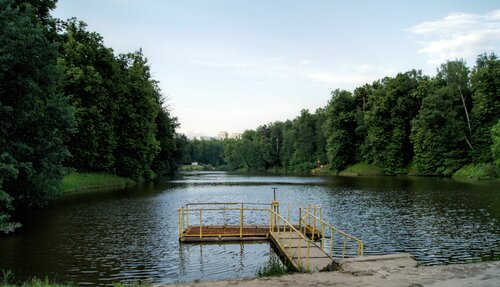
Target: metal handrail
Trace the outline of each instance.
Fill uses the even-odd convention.
[[[188,237],[199,236],[200,239],[203,238],[203,213],[206,212],[223,211],[221,212],[232,211],[240,211],[239,232],[237,233],[230,233],[222,234],[219,236],[229,237],[238,236],[243,238],[244,214],[245,211],[255,211],[268,212],[270,208],[248,208],[244,207],[245,204],[252,205],[262,204],[260,203],[196,203],[192,204],[188,204],[178,209],[179,238]],[[186,232],[189,226],[189,222],[190,214],[199,214],[199,233],[196,235],[187,235]],[[228,208],[224,206],[221,208],[188,208],[189,205],[224,205],[226,204],[230,204],[232,205],[241,204],[241,206],[237,208],[236,207]]]
[[[313,241],[308,238],[298,230],[286,219],[274,210],[269,209],[270,215],[270,231],[276,232],[278,239],[276,240],[278,245],[284,250],[290,250],[292,246],[291,241],[292,241],[292,233],[298,234],[299,238],[293,238],[299,240],[298,248],[298,252],[297,263],[295,263],[291,257],[291,252],[284,252],[285,255],[290,263],[298,270],[303,270],[310,271],[309,257],[310,259],[310,250],[311,244],[316,245]],[[284,234],[287,230],[287,226],[288,228],[289,237],[288,239],[288,245],[284,245],[281,241],[280,233],[282,228]],[[304,240],[307,245],[305,257],[305,268],[301,263],[301,259],[303,259],[302,250],[302,243]],[[283,221],[283,225],[280,225],[281,221]],[[285,237],[283,241],[287,240]]]
[[[362,241],[356,237],[340,230],[336,228],[332,225],[326,222],[321,218],[318,217],[309,210],[301,207],[299,208],[300,212],[299,224],[300,228],[304,222],[304,230],[307,226],[307,228],[312,229],[312,238],[314,241],[315,231],[319,231],[321,239],[321,249],[326,253],[333,257],[333,252],[334,248],[333,244],[334,240],[334,234],[337,233],[344,237],[343,243],[342,254],[342,258],[344,258],[346,254],[347,250],[347,239],[350,239],[358,243],[357,256],[363,256],[364,250],[364,246]],[[325,226],[330,230],[330,241],[328,253],[325,244]],[[319,223],[319,228],[317,228],[316,223]],[[311,221],[314,222],[311,228]],[[305,216],[302,215],[304,212]],[[306,220],[309,218],[311,220]]]

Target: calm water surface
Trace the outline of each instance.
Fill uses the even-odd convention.
[[[222,172],[193,172],[184,174],[173,180],[163,180],[154,184],[122,190],[85,192],[67,196],[50,207],[25,214],[25,226],[15,235],[0,238],[0,268],[12,270],[19,279],[48,276],[62,282],[69,281],[84,285],[107,285],[113,282],[145,279],[164,283],[249,277],[254,277],[258,269],[275,255],[269,243],[223,244],[182,244],[178,243],[177,208],[188,202],[227,201],[270,202],[272,198],[271,187],[278,187],[278,195],[283,211],[290,205],[293,220],[297,220],[298,207],[307,203],[323,205],[323,217],[338,227],[364,240],[366,254],[381,254],[397,252],[410,252],[423,264],[444,264],[470,261],[500,259],[500,183],[463,183],[448,179],[396,177],[316,177],[249,175],[241,175]]]

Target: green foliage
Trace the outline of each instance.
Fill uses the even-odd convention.
[[[362,150],[364,158],[369,163],[382,167],[390,174],[404,173],[407,165],[411,160],[413,156],[413,148],[409,139],[411,131],[411,122],[418,111],[418,101],[413,96],[422,77],[421,73],[414,70],[413,71],[398,74],[395,78],[386,78],[374,84],[368,95],[368,105],[370,108],[364,113],[364,124],[366,128],[366,137],[362,145]]]
[[[79,170],[86,171],[110,171],[114,165],[115,161],[114,151],[117,145],[117,140],[115,132],[115,120],[118,107],[116,105],[116,96],[113,92],[115,81],[114,76],[117,72],[117,64],[111,49],[105,47],[101,36],[97,34],[86,31],[86,24],[75,19],[71,19],[62,24],[63,32],[60,36],[62,56],[59,60],[59,64],[64,68],[64,78],[63,82],[64,92],[71,97],[71,103],[75,107],[78,130],[70,139],[69,146],[72,156],[67,164]]]
[[[63,32],[60,36],[62,57],[58,61],[65,71],[64,86],[65,93],[71,96],[72,105],[75,107],[79,130],[69,142],[72,157],[66,164],[81,171],[113,172],[137,180],[150,179],[154,173],[162,175],[174,173],[181,156],[177,147],[178,140],[175,130],[178,126],[177,121],[166,108],[157,82],[152,79],[147,61],[141,51],[127,54],[116,57],[111,49],[104,46],[102,38],[98,33],[86,31],[86,24],[71,18],[61,26]]]
[[[491,135],[492,141],[491,149],[492,157],[497,168],[500,169],[500,118],[498,121],[493,127],[491,131]]]
[[[265,266],[263,266],[257,270],[257,276],[260,277],[278,276],[292,273],[292,268],[286,264],[282,263],[280,259],[276,256],[271,256],[270,259]]]
[[[8,270],[2,270],[0,277],[0,286],[5,287],[71,287],[75,285],[69,284],[59,284],[52,281],[47,278],[43,279],[33,278],[28,280],[24,282],[16,282],[13,271]]]
[[[399,174],[451,176],[458,170],[471,162],[487,164],[499,158],[495,132],[490,139],[490,130],[499,119],[500,109],[500,95],[498,91],[500,67],[497,55],[479,55],[476,66],[471,73],[463,60],[449,61],[441,65],[436,76],[432,78],[425,76],[419,71],[412,70],[356,88],[353,95],[347,91],[334,90],[326,108],[320,108],[313,115],[304,109],[296,119],[261,126],[254,130],[245,131],[242,139],[225,141],[223,145],[224,161],[230,169],[261,171],[332,173],[342,171],[346,174],[362,174],[366,175]],[[200,156],[194,156],[196,141],[186,141],[184,162],[199,161]],[[322,166],[331,168],[330,172],[324,172]],[[363,163],[346,168],[356,162]]]
[[[136,183],[136,182],[128,178],[122,177],[112,174],[101,173],[79,172],[73,172],[64,176],[58,186],[59,192],[66,192],[85,189],[98,187],[115,186],[124,186]]]
[[[211,165],[183,165],[179,167],[180,172],[181,171],[210,171],[216,169]]]
[[[184,136],[180,137],[181,142],[180,146],[182,150],[182,157],[181,162],[185,165],[189,165],[193,162],[197,162],[202,165],[204,164],[213,166],[218,167],[224,164],[224,150],[226,143],[223,141],[213,139],[207,140],[201,140],[195,139],[190,141]]]
[[[173,174],[177,169],[182,156],[177,144],[181,144],[175,131],[178,126],[177,118],[171,116],[167,108],[162,105],[164,104],[160,101],[161,108],[155,121],[156,125],[156,137],[159,143],[160,150],[154,159],[152,165],[152,170],[159,175]]]
[[[489,55],[484,54],[477,57],[476,67],[473,69],[471,77],[472,89],[472,96],[473,106],[471,112],[471,118],[473,131],[472,140],[474,148],[471,152],[473,162],[477,163],[486,162],[492,162],[491,151],[492,139],[489,135],[491,128],[497,123],[500,113],[500,59],[494,54]]]
[[[337,90],[332,93],[332,98],[326,108],[326,120],[323,127],[326,138],[326,148],[328,159],[332,169],[337,170],[341,170],[354,162],[356,155],[356,136],[355,132],[356,126],[356,110],[355,101],[350,92]]]
[[[159,143],[155,136],[156,125],[155,120],[160,110],[157,100],[158,92],[150,77],[149,69],[147,62],[141,51],[125,55],[121,55],[120,59],[122,72],[122,91],[119,95],[117,100],[119,107],[117,125],[117,146],[114,152],[116,160],[115,168],[119,175],[130,177],[135,180],[150,179],[152,172],[150,168],[155,156],[159,153],[160,149]]]
[[[0,5],[0,94],[0,136],[0,231],[10,232],[20,225],[9,219],[16,208],[44,205],[58,193],[58,183],[62,177],[63,165],[81,171],[114,173],[137,180],[151,179],[155,174],[169,174],[174,172],[181,157],[178,145],[182,140],[176,133],[177,119],[171,116],[164,104],[158,83],[152,79],[147,61],[141,51],[115,57],[112,50],[104,46],[102,38],[99,34],[87,31],[85,23],[73,19],[63,22],[52,18],[48,12],[55,7],[56,1],[50,0],[1,0]]]
[[[490,180],[498,178],[499,174],[497,169],[494,164],[488,163],[480,163],[478,164],[469,164],[463,167],[453,174],[453,178],[465,179],[480,180]]]
[[[244,132],[241,140],[226,140],[223,149],[225,163],[231,169],[252,171],[279,170],[299,172],[308,172],[326,160],[326,139],[323,133],[322,129],[325,113],[323,109],[318,109],[313,115],[306,110],[303,110],[300,115],[292,121],[280,122],[276,122],[258,127],[256,130],[248,130]]]
[[[450,75],[453,69],[458,69],[460,74],[464,74],[467,69],[462,62],[448,63],[442,65],[437,77],[428,88],[428,95],[423,99],[421,108],[418,115],[413,121],[411,138],[414,145],[414,151],[415,153],[414,162],[421,175],[438,175],[451,176],[459,169],[468,162],[468,153],[470,149],[467,138],[469,133],[463,106],[462,98],[456,86],[459,85],[452,80],[457,78]]]
[[[367,163],[361,162],[362,163],[357,163],[348,167],[340,172],[339,175],[359,176],[363,176],[384,175],[384,169],[381,168]]]
[[[16,206],[43,206],[53,197],[57,190],[56,186],[62,175],[62,162],[69,154],[64,143],[75,127],[73,112],[66,98],[62,93],[59,84],[63,75],[56,61],[58,54],[56,45],[49,40],[47,29],[36,16],[28,3],[23,3],[23,10],[16,6],[13,1],[0,1],[0,46],[2,50],[0,57],[0,133],[0,231],[9,232],[20,224],[9,222],[10,214]]]

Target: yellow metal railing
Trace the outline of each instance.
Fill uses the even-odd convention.
[[[357,256],[363,256],[364,250],[363,242],[359,239],[336,228],[332,225],[324,221],[322,217],[322,210],[320,206],[311,205],[309,208],[299,208],[300,212],[299,223],[299,229],[305,234],[311,234],[311,239],[320,241],[320,248],[332,258],[337,257],[345,258],[349,256],[348,252],[353,249],[348,244],[354,242],[358,246],[355,248]],[[340,236],[342,246],[336,247],[334,243],[336,238]],[[336,254],[334,251],[341,252],[341,254]],[[329,242],[324,242],[326,238]]]
[[[310,271],[309,259],[311,246],[315,247],[315,243],[304,235],[304,234],[294,227],[295,226],[273,209],[269,209],[270,232],[274,232],[277,243],[283,251],[289,262],[298,270]],[[292,257],[294,253],[292,249],[296,249],[296,262]],[[292,244],[292,240],[298,240],[298,244]],[[301,263],[305,260],[305,264]]]
[[[263,215],[261,225],[267,225],[266,212],[268,213],[270,204],[262,203],[223,202],[225,203],[213,202],[215,203],[189,203],[178,209],[178,216],[179,236],[182,240],[183,237],[196,237],[203,238],[203,226],[214,226],[213,222],[208,222],[204,221],[205,217],[211,220],[217,219],[217,215],[223,220],[223,224],[218,225],[225,226],[226,224],[226,213],[239,213],[239,233],[222,233],[217,236],[222,237],[243,237],[243,229],[245,225],[245,212],[261,212]],[[194,232],[188,235],[187,231],[190,226],[190,218],[192,222],[200,223],[195,227],[199,228],[198,233]],[[252,207],[254,206],[266,206],[267,208]],[[206,217],[207,213],[210,213],[211,217]]]
[[[270,204],[262,203],[246,203],[238,202],[192,203],[187,204],[178,209],[179,236],[181,241],[186,237],[197,237],[201,239],[205,236],[230,237],[244,237],[243,229],[247,226],[269,228],[266,237],[272,234],[288,260],[296,269],[310,271],[310,249],[318,247],[331,258],[341,258],[353,256],[362,256],[364,251],[363,242],[359,239],[336,228],[332,225],[324,221],[321,207],[317,205],[311,205],[307,208],[299,208],[299,220],[297,225],[291,224],[290,213],[290,207],[288,207],[288,215],[286,219],[279,213],[279,204],[276,200]],[[215,234],[206,235],[203,228],[209,226],[215,228],[229,226],[231,229]],[[247,218],[248,212],[252,212],[252,216]],[[227,224],[228,216],[231,222]]]

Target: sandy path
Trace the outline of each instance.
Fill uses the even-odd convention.
[[[444,286],[448,287],[469,286],[485,286],[500,287],[500,261],[483,263],[447,265],[443,266],[432,266],[416,267],[416,261],[408,254],[378,256],[350,259],[340,262],[339,271],[308,274],[295,274],[277,277],[272,277],[241,280],[233,280],[193,283],[174,286],[200,286],[219,287],[226,286],[249,287],[278,286],[359,286],[409,286],[413,287],[424,286]]]

